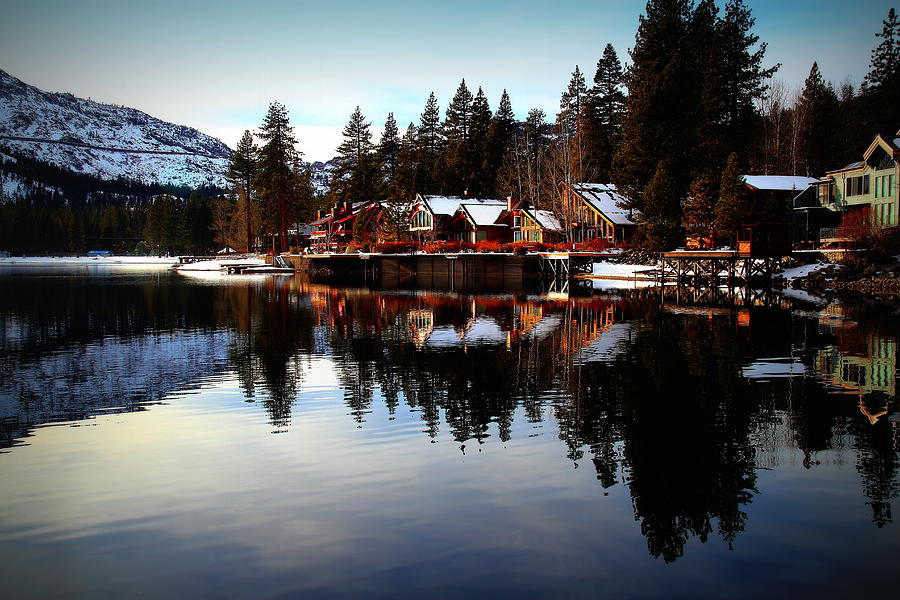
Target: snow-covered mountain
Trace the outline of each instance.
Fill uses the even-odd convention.
[[[315,193],[321,195],[327,193],[329,184],[331,180],[333,172],[337,165],[337,157],[326,162],[317,161],[310,163],[310,175]]]
[[[45,92],[27,84],[0,70],[0,144],[20,154],[78,173],[90,174],[103,179],[127,178],[150,184],[154,183],[180,185],[191,187],[209,186],[226,187],[225,174],[231,150],[219,140],[189,127],[171,124],[132,108],[99,103],[75,97],[70,94]]]

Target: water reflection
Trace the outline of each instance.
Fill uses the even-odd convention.
[[[261,405],[274,432],[289,431],[293,417],[305,410],[301,391],[315,359],[325,356],[334,363],[335,388],[341,390],[349,424],[364,429],[381,402],[391,416],[403,405],[421,421],[422,442],[433,441],[446,429],[463,454],[491,441],[510,442],[517,418],[533,426],[525,431],[558,435],[562,455],[573,467],[594,469],[601,490],[624,486],[651,556],[670,562],[681,558],[689,541],[718,537],[731,548],[748,525],[753,498],[766,493],[759,481],[760,468],[777,469],[799,450],[805,469],[822,468],[830,452],[852,453],[865,499],[879,528],[892,522],[891,503],[898,495],[896,391],[896,316],[868,306],[842,305],[839,311],[802,311],[753,305],[753,299],[737,307],[710,306],[707,300],[662,297],[652,289],[584,296],[496,292],[489,295],[331,287],[296,277],[197,282],[170,275],[150,279],[20,278],[13,285],[0,285],[2,332],[0,395],[4,446],[19,444],[32,426],[54,421],[84,419],[105,410],[137,411],[213,376],[234,373],[246,400]]]

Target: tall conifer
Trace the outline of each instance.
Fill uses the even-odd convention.
[[[228,176],[231,182],[236,186],[238,194],[245,196],[245,200],[242,204],[244,214],[235,216],[242,219],[246,238],[246,249],[249,253],[253,249],[252,206],[252,190],[254,178],[257,170],[258,149],[249,130],[245,131],[229,161]]]
[[[258,135],[265,142],[259,152],[259,159],[255,182],[255,187],[259,204],[258,212],[263,231],[277,237],[281,251],[287,250],[288,241],[287,234],[288,226],[293,220],[292,210],[297,194],[297,190],[300,153],[296,149],[297,140],[289,123],[287,108],[278,102],[272,102]]]

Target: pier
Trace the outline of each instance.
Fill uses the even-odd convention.
[[[489,279],[496,280],[518,279],[569,280],[579,274],[591,272],[593,262],[612,256],[608,254],[572,252],[547,252],[521,255],[493,253],[399,254],[324,254],[288,255],[284,257],[291,265],[300,270],[341,275],[361,276],[367,280],[415,280],[426,286],[431,279],[463,284]]]
[[[660,268],[652,273],[659,283],[674,282],[680,285],[705,286],[716,287],[720,285],[745,285],[755,278],[771,279],[774,274],[781,270],[781,258],[772,256],[754,256],[750,253],[737,250],[707,250],[685,251],[661,252],[660,259]]]

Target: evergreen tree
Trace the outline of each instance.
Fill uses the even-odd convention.
[[[270,107],[258,134],[265,142],[259,152],[259,158],[255,182],[255,189],[259,206],[257,211],[262,228],[261,232],[278,238],[280,251],[286,251],[288,247],[288,226],[293,221],[292,208],[296,199],[300,154],[296,149],[297,141],[289,122],[287,109],[281,103],[273,102]]]
[[[696,117],[698,94],[694,71],[690,62],[692,40],[690,35],[691,5],[690,0],[649,0],[646,6],[646,15],[641,15],[632,56],[633,63],[627,78],[628,93],[622,127],[622,142],[614,158],[613,181],[626,199],[628,207],[645,212],[641,227],[655,227],[655,231],[642,237],[650,243],[657,244],[675,237],[672,232],[663,234],[657,230],[664,225],[671,226],[671,215],[679,213],[682,199],[686,196],[691,178],[691,158],[696,141]],[[645,201],[644,194],[648,190],[655,192],[652,202]],[[665,186],[666,194],[655,193]]]
[[[751,11],[742,0],[729,0],[725,6],[724,16],[718,28],[721,39],[721,63],[718,72],[721,82],[721,116],[723,128],[722,134],[727,144],[726,151],[741,151],[750,146],[759,122],[753,104],[763,97],[768,88],[768,82],[780,67],[780,63],[764,69],[763,62],[767,44],[759,42],[759,37],[751,32],[755,20],[751,15]]]
[[[151,246],[156,248],[159,255],[163,253],[171,254],[178,248],[182,247],[185,234],[184,227],[183,206],[181,200],[170,195],[157,196],[148,209],[145,227],[143,233],[146,240]]]
[[[258,149],[253,140],[253,136],[249,130],[245,131],[229,161],[228,178],[236,188],[236,192],[240,195],[242,194],[247,198],[243,204],[245,211],[243,216],[246,239],[246,248],[248,252],[252,251],[253,243],[252,216],[253,212],[252,201],[252,188],[257,169]]]
[[[388,199],[396,196],[397,173],[401,142],[396,121],[392,112],[388,116],[377,149],[377,158],[379,169],[380,180],[378,197]]]
[[[622,67],[615,50],[611,44],[607,44],[597,64],[593,86],[590,90],[585,105],[584,132],[589,178],[595,181],[606,182],[610,181],[613,155],[620,142],[621,134],[621,121],[624,109],[625,96],[623,91],[624,75]]]
[[[560,107],[556,122],[558,151],[561,157],[564,168],[564,179],[568,184],[584,180],[586,153],[583,122],[587,97],[587,90],[585,80],[577,65],[566,90],[561,96]]]
[[[394,201],[411,201],[413,197],[419,190],[420,181],[419,176],[418,130],[413,123],[410,123],[401,141],[398,158],[396,184]]]
[[[418,180],[417,175],[418,164],[417,139],[417,127],[410,123],[400,143],[397,157],[396,174],[391,192],[383,206],[379,218],[379,238],[383,240],[397,240],[408,239],[409,233],[409,209],[412,199],[417,191]]]
[[[882,40],[873,50],[870,65],[870,70],[865,79],[865,88],[863,96],[865,101],[865,111],[870,117],[870,123],[866,123],[871,137],[872,130],[885,136],[893,136],[898,129],[897,116],[900,112],[900,23],[894,9],[890,8],[887,19],[882,22],[882,32],[875,35]]]
[[[418,145],[418,163],[417,170],[419,174],[418,184],[422,187],[421,192],[426,193],[440,192],[442,175],[440,171],[439,158],[443,150],[445,141],[442,134],[438,104],[433,92],[430,94],[420,120],[417,137]]]
[[[657,165],[652,178],[643,191],[642,196],[644,208],[640,222],[641,226],[640,231],[643,238],[642,242],[646,249],[656,252],[668,250],[676,246],[681,237],[681,208],[679,202],[673,202],[672,198],[679,198],[682,191],[672,171],[671,162],[667,159],[662,159]]]
[[[517,125],[516,120],[507,91],[504,88],[497,111],[490,120],[485,147],[483,162],[483,171],[487,177],[480,192],[488,197],[499,194],[498,177],[504,163],[504,159],[511,144]]]
[[[459,194],[465,192],[468,176],[471,171],[470,138],[471,133],[473,96],[467,87],[463,78],[447,109],[443,129],[443,133],[446,140],[445,153],[443,163],[445,179],[443,189],[449,194]]]
[[[689,195],[683,210],[683,218],[686,236],[694,238],[703,248],[707,241],[715,242],[715,225],[716,219],[715,208],[719,193],[720,182],[715,178],[707,174],[701,174],[692,182]]]
[[[818,65],[814,62],[799,99],[794,109],[796,116],[795,134],[799,142],[798,154],[802,172],[807,176],[819,176],[828,169],[837,167],[833,163],[840,152],[841,141],[837,138],[835,125],[839,122],[839,106],[837,96],[831,84],[825,82],[819,70]]]
[[[734,245],[738,226],[748,215],[751,208],[740,169],[738,155],[733,152],[728,158],[725,169],[722,173],[719,192],[719,197],[715,205],[715,229],[716,235]]]
[[[335,200],[346,202],[368,202],[375,199],[375,164],[371,139],[370,123],[367,122],[358,105],[342,133],[344,139],[337,149],[338,154],[337,165],[330,183],[330,192]]]
[[[480,86],[472,102],[472,119],[468,163],[470,167],[466,186],[469,190],[470,194],[477,197],[483,196],[490,185],[491,175],[485,172],[485,162],[487,149],[488,137],[492,116],[489,103]]]

